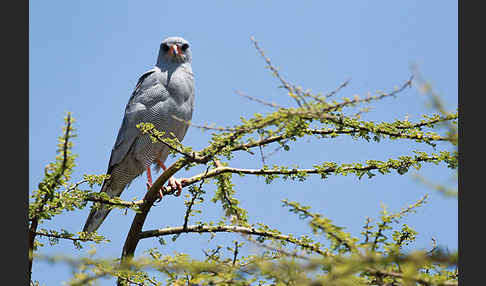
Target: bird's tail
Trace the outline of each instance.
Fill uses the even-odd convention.
[[[102,205],[98,208],[92,208],[83,228],[83,231],[91,233],[97,230],[111,210],[106,204],[100,204]],[[113,197],[114,192],[111,190],[109,181],[105,180],[102,187],[100,192],[105,192],[111,196],[109,197]]]

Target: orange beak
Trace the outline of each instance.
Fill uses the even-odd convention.
[[[173,47],[172,45],[169,51],[169,54],[172,56],[178,56],[180,53],[179,47],[177,45],[173,45]]]

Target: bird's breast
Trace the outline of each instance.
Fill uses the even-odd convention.
[[[173,75],[168,82],[167,89],[170,95],[178,104],[182,104],[189,100],[190,96],[194,93],[193,87],[194,87],[192,76],[184,75],[182,71],[176,71]]]

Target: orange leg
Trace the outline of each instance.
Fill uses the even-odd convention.
[[[176,196],[180,196],[182,189],[182,180],[176,179],[174,177],[170,177],[172,178],[169,178],[169,183],[168,183],[170,187],[177,190]],[[165,171],[167,169],[166,167],[160,160],[156,160],[157,164]]]
[[[152,179],[150,167],[151,166],[147,167],[146,171],[147,171],[147,187],[149,190],[152,185]]]
[[[147,183],[146,183],[148,191],[152,186],[153,184],[152,182],[152,178],[151,174],[150,165],[147,169]],[[160,189],[159,192],[159,197],[158,201],[160,201],[162,199],[163,195],[162,189]]]

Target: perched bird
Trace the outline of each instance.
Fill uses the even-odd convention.
[[[165,136],[170,137],[172,132],[180,141],[185,136],[188,126],[184,121],[189,121],[192,117],[194,101],[194,84],[191,63],[191,50],[188,41],[180,37],[169,37],[161,42],[156,66],[141,76],[125,108],[125,114],[112,151],[107,172],[111,176],[104,181],[100,192],[105,192],[111,197],[119,196],[125,188],[138,176],[146,170],[147,174],[147,188],[152,186],[151,166],[155,164],[155,170],[166,169],[164,163],[169,153],[168,147],[160,142],[154,144],[148,134],[142,135],[136,125],[141,122],[148,122],[153,124],[157,130],[165,132]],[[100,208],[92,209],[82,231],[92,232],[97,230],[110,211],[107,206],[102,204]],[[170,186],[177,189],[179,196],[182,188],[181,181],[172,177],[168,180]]]

